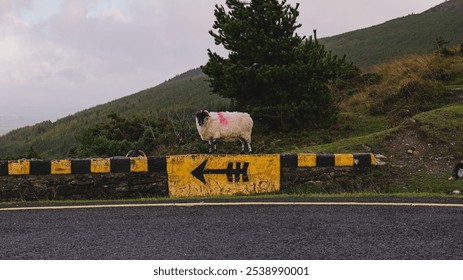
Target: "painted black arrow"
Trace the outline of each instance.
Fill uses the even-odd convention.
[[[196,168],[190,173],[202,183],[206,184],[205,177],[204,179],[204,174],[222,174],[226,175],[229,182],[234,182],[242,180],[244,182],[250,181],[248,177],[247,172],[249,166],[249,162],[244,162],[241,168],[241,162],[236,162],[236,168],[233,167],[233,162],[229,162],[226,169],[205,169],[208,159],[206,159]]]

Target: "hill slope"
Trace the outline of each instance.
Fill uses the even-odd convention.
[[[59,120],[53,123],[49,121],[15,130],[5,135],[0,138],[0,158],[19,157],[26,154],[31,147],[38,151],[42,157],[51,158],[61,158],[67,156],[70,148],[76,144],[75,136],[83,129],[100,121],[110,112],[116,112],[124,116],[135,114],[151,117],[159,115],[172,114],[190,114],[199,109],[206,108],[213,110],[225,108],[229,104],[228,100],[210,94],[206,76],[197,68],[180,75],[160,85],[128,96],[78,113]],[[434,51],[433,41],[440,36],[452,42],[448,45],[463,42],[463,23],[461,19],[463,14],[463,0],[451,0],[444,3],[419,15],[412,15],[389,21],[383,24],[327,38],[321,40],[328,48],[341,55],[347,54],[348,60],[354,61],[357,65],[366,68],[381,62],[411,53],[429,53]],[[355,131],[348,133],[351,137]]]
[[[448,1],[446,0],[446,1],[424,12],[429,12],[448,11],[458,11],[463,12],[463,1],[459,0],[454,0]]]
[[[423,13],[411,15],[389,21],[372,27],[354,31],[331,37],[320,40],[328,49],[341,56],[347,53],[348,59],[361,68],[366,68],[399,57],[411,54],[421,54],[430,53],[435,50],[434,41],[440,37],[447,41],[450,46],[463,43],[463,0],[450,0]]]
[[[123,116],[129,116],[135,114],[143,116],[184,115],[192,115],[197,110],[205,108],[216,109],[224,108],[229,104],[229,100],[211,94],[206,81],[206,76],[197,70],[192,70],[155,87],[147,89],[123,98],[118,99],[108,103],[91,108],[61,119],[53,123],[49,121],[18,129],[0,137],[0,158],[16,157],[27,154],[28,150],[32,147],[44,158],[57,158],[66,157],[69,151],[76,143],[75,137],[79,131],[102,120],[111,112],[115,112]]]

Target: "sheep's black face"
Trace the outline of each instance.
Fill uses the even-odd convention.
[[[195,116],[196,116],[198,124],[201,126],[203,126],[203,125],[208,117],[209,117],[209,112],[205,110],[201,110],[201,111],[196,112]]]

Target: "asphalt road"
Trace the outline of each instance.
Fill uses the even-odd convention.
[[[145,260],[176,259],[342,259],[364,260],[369,259],[463,259],[463,207],[459,207],[368,205],[237,205],[233,206],[219,205],[199,206],[133,207],[4,211],[0,211],[0,259],[39,259],[56,260],[83,259],[87,260],[104,259]]]

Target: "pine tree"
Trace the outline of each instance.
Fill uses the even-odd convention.
[[[208,49],[209,62],[201,68],[209,77],[212,91],[217,94],[231,99],[236,109],[249,111],[260,124],[276,130],[297,130],[303,128],[322,127],[332,124],[336,118],[337,111],[328,86],[329,82],[343,73],[349,66],[345,61],[326,51],[315,36],[307,39],[298,35],[296,31],[301,25],[297,23],[299,5],[293,7],[284,1],[272,0],[253,0],[247,3],[236,0],[226,0],[226,8],[216,4],[214,28],[209,33],[214,37],[216,45],[222,45],[229,53],[227,59]]]

